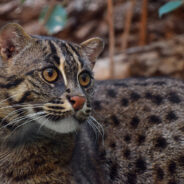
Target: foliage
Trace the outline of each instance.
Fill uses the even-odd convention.
[[[67,14],[65,9],[59,4],[58,4],[56,5],[55,5],[45,24],[45,26],[49,34],[53,34],[58,32],[62,30],[66,23],[67,18]],[[44,21],[45,20],[45,16],[47,16],[49,9],[48,7],[44,7],[40,15],[40,21]]]
[[[43,8],[41,11],[39,20],[44,23],[44,25],[48,33],[49,34],[53,34],[58,32],[62,30],[66,23],[67,17],[67,13],[66,11],[61,4],[56,4],[50,13],[49,6]],[[20,0],[20,4],[24,4],[26,0]]]
[[[167,3],[161,7],[160,6],[159,13],[160,18],[161,16],[170,12],[178,8],[183,4],[184,4],[184,0],[174,0],[176,1],[171,1]]]

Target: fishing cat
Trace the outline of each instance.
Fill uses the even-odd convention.
[[[35,36],[30,36],[24,32],[23,28],[16,24],[8,24],[0,30],[0,53],[1,57],[0,78],[0,115],[1,119],[0,130],[0,184],[71,184],[106,184],[110,183],[117,184],[140,184],[145,183],[152,184],[179,184],[184,183],[184,147],[183,142],[184,138],[183,111],[183,91],[184,85],[182,81],[164,78],[136,79],[105,81],[94,82],[92,70],[96,59],[103,49],[103,41],[98,38],[87,40],[79,45],[54,38]],[[101,126],[98,122],[102,123],[105,135],[103,135]],[[94,129],[102,133],[101,137],[97,133]]]

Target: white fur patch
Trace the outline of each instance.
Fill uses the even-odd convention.
[[[54,121],[48,120],[45,118],[41,118],[36,121],[42,126],[44,126],[56,132],[61,133],[67,133],[72,132],[78,129],[79,125],[78,121],[76,120],[72,117],[68,117],[56,122]]]
[[[40,118],[38,115],[44,112],[38,113],[40,112],[36,113],[35,113],[27,115],[29,118],[33,119],[38,123],[39,123],[41,128],[43,126],[47,127],[47,128],[59,133],[67,133],[72,132],[78,129],[79,128],[79,124],[77,120],[72,117],[68,117],[56,122],[51,120],[49,120],[45,118],[40,116]],[[34,114],[34,119],[33,117]],[[30,109],[29,111],[31,111]]]

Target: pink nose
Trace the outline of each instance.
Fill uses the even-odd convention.
[[[71,98],[70,96],[70,101],[72,105],[75,110],[79,110],[82,109],[83,106],[86,100],[85,97],[79,96],[72,96]]]

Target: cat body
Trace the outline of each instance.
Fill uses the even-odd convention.
[[[54,38],[35,36],[30,36],[24,32],[23,28],[16,24],[8,24],[0,30],[0,53],[1,57],[0,64],[0,116],[1,120],[0,127],[0,184],[129,184],[180,184],[184,183],[184,158],[183,154],[184,148],[183,142],[184,138],[183,133],[184,129],[183,118],[183,101],[184,95],[183,91],[184,85],[182,81],[166,78],[134,79],[94,82],[92,70],[96,59],[103,48],[103,41],[98,38],[87,40],[79,45]]]
[[[148,79],[130,79],[110,81],[102,81],[97,85],[94,103],[96,119],[103,124],[105,132],[104,141],[104,145],[100,144],[99,156],[103,166],[107,173],[109,183],[120,184],[180,184],[184,183],[184,125],[183,116],[184,112],[183,108],[184,102],[184,92],[183,94],[184,85],[183,81],[165,78],[150,78]]]

